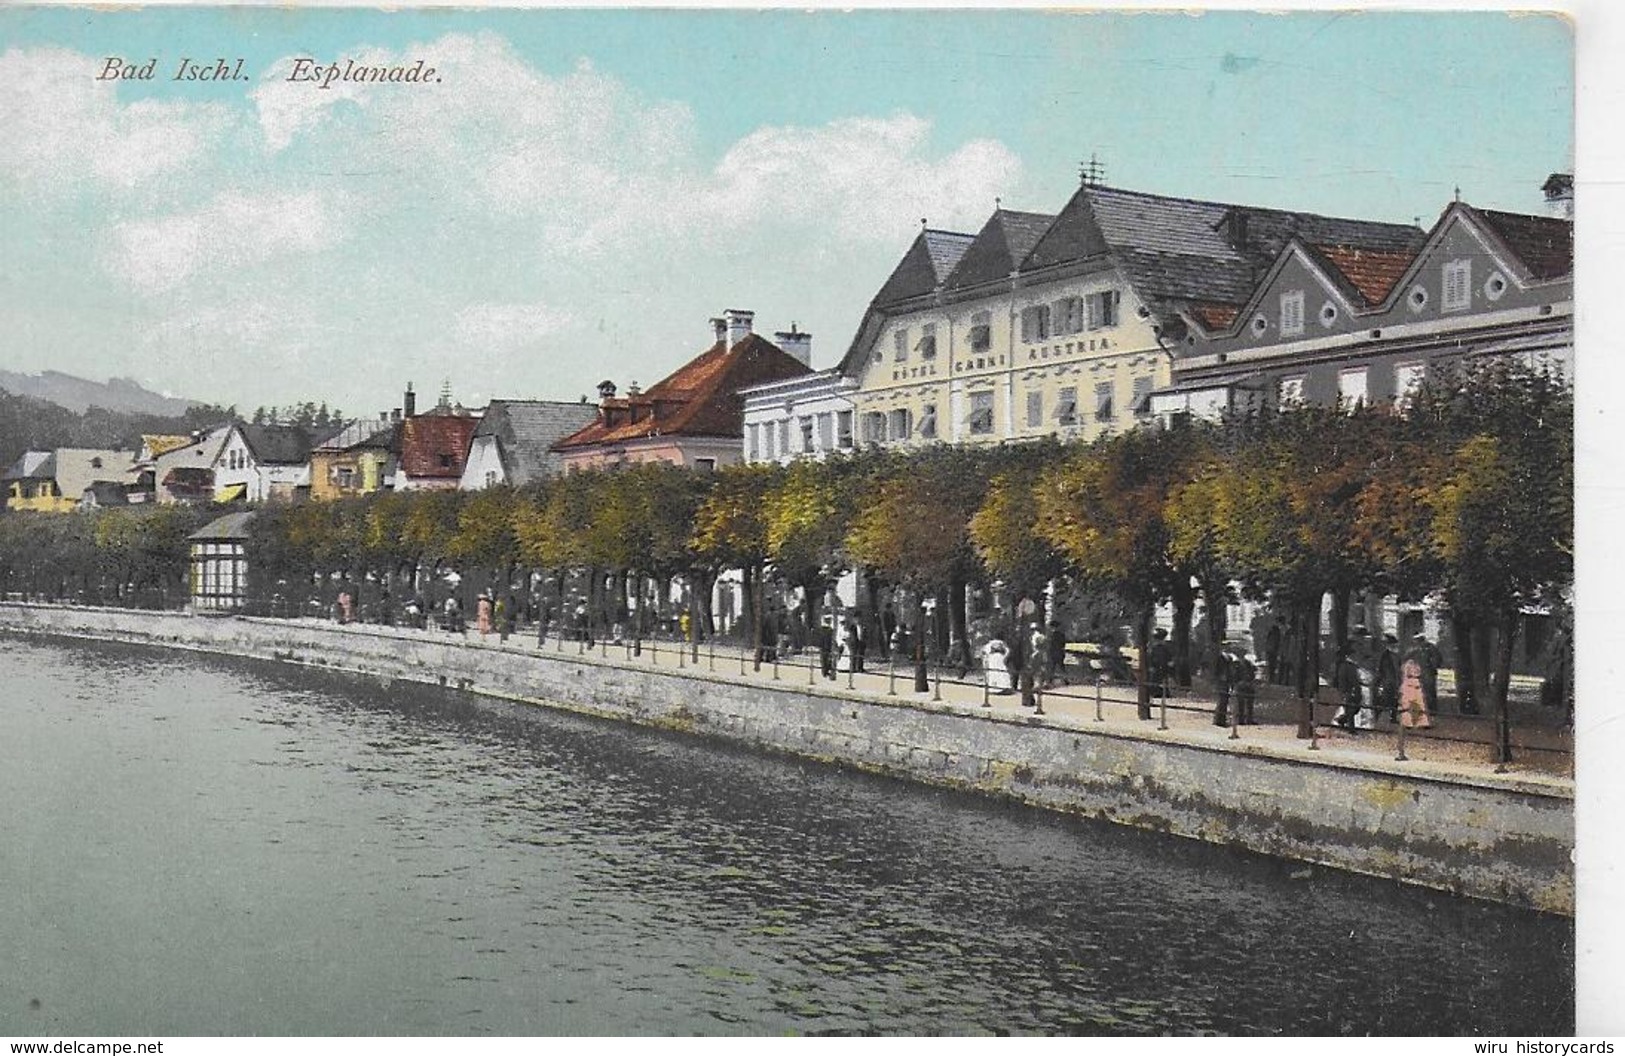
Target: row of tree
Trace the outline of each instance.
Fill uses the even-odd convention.
[[[522,596],[540,582],[548,604],[559,606],[572,588],[601,625],[622,617],[625,603],[664,605],[679,582],[694,608],[697,634],[713,630],[712,586],[726,570],[742,570],[747,627],[759,628],[768,582],[800,590],[812,625],[837,576],[859,570],[867,606],[888,585],[910,600],[918,643],[927,607],[947,612],[949,639],[964,643],[967,589],[1001,583],[1011,599],[1044,597],[1046,584],[1061,580],[1116,597],[1130,614],[1143,658],[1158,605],[1173,607],[1176,656],[1188,655],[1192,613],[1204,598],[1214,644],[1225,636],[1224,613],[1234,590],[1272,604],[1290,620],[1301,698],[1317,684],[1323,601],[1330,594],[1334,648],[1347,646],[1349,601],[1358,593],[1442,598],[1456,634],[1460,691],[1470,704],[1486,699],[1503,715],[1520,612],[1564,597],[1572,580],[1572,395],[1563,383],[1505,361],[1434,374],[1398,416],[1387,409],[1304,408],[1211,424],[1195,421],[1132,431],[1089,443],[952,447],[777,465],[743,465],[705,474],[656,463],[559,477],[520,491],[397,493],[339,502],[265,508],[254,523],[249,569],[257,596],[288,598],[363,583],[398,600],[439,581],[445,569]],[[157,563],[139,581],[174,585],[183,560],[173,544],[174,521],[149,513],[101,515],[92,542],[114,548],[118,570],[131,552]],[[0,537],[0,575],[16,577],[22,552],[15,531]],[[162,543],[131,545],[105,523],[130,516],[136,534],[162,530]],[[1149,715],[1150,687],[1141,667],[1140,702]],[[1470,648],[1474,640],[1496,643],[1490,656]]]
[[[168,416],[111,410],[93,405],[80,414],[50,402],[0,389],[0,468],[8,467],[28,450],[53,450],[60,447],[127,450],[139,450],[142,434],[187,434],[216,426],[235,417],[235,408],[206,405],[190,406],[182,416]]]

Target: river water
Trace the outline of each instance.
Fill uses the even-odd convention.
[[[1573,922],[1290,863],[655,732],[421,687],[198,654],[0,638],[0,1035],[739,1033],[1070,1033],[1565,1034],[1573,1031]]]

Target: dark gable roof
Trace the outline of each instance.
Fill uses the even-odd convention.
[[[551,450],[554,444],[585,427],[596,418],[599,409],[594,404],[553,401],[492,400],[473,436],[491,436],[496,438],[508,483],[518,486],[559,473],[563,468],[562,458]]]
[[[187,537],[190,541],[246,541],[249,537],[250,526],[255,516],[254,510],[228,514],[210,522]]]
[[[463,415],[441,414],[425,414],[404,419],[402,423],[400,467],[410,478],[458,479],[462,475],[473,434],[481,419]]]
[[[925,229],[914,240],[873,301],[877,305],[892,304],[932,292],[948,277],[976,236],[954,232]]]
[[[1482,221],[1521,262],[1535,279],[1546,280],[1571,275],[1573,270],[1573,223],[1562,219],[1481,209],[1469,207],[1472,214]]]
[[[793,378],[812,373],[810,368],[759,335],[750,333],[730,349],[721,341],[639,395],[607,400],[592,423],[555,444],[555,451],[657,436],[695,436],[741,438],[743,431],[743,401],[737,391],[753,385]],[[606,420],[605,409],[614,413],[613,421]]]
[[[261,464],[301,464],[308,460],[312,444],[311,437],[300,427],[283,425],[257,425],[244,423],[239,425],[245,441],[257,462]]]
[[[1000,280],[1007,280],[1042,238],[1056,217],[1052,215],[1000,209],[994,212],[966,250],[945,284],[950,289],[962,289]]]
[[[1328,217],[1310,213],[1173,197],[1093,185],[1080,188],[1021,266],[1025,271],[1111,253],[1141,296],[1187,301],[1245,303],[1259,278],[1293,238],[1320,245],[1389,251],[1415,250],[1426,236],[1415,226]]]

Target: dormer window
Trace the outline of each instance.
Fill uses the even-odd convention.
[[[1024,308],[1021,314],[1021,338],[1024,343],[1034,343],[1047,340],[1051,333],[1051,317],[1049,305],[1037,305]]]
[[[899,362],[907,361],[909,352],[908,341],[908,328],[900,328],[894,332],[894,361]]]
[[[1282,337],[1300,336],[1304,329],[1304,291],[1298,290],[1280,295],[1280,333]]]
[[[1114,327],[1119,321],[1120,294],[1118,290],[1107,290],[1087,295],[1085,299],[1087,319],[1087,328],[1091,330]]]
[[[968,341],[972,354],[984,354],[990,350],[991,344],[991,314],[987,312],[979,312],[972,315]]]
[[[1449,261],[1443,265],[1442,298],[1441,310],[1446,311],[1459,311],[1470,308],[1471,269],[1471,259]]]
[[[1075,334],[1084,330],[1083,305],[1082,300],[1077,297],[1066,297],[1054,303],[1053,316],[1055,324],[1055,332],[1058,336]]]
[[[927,323],[922,326],[922,335],[916,347],[920,354],[921,359],[927,360],[934,359],[936,355],[936,343],[935,324]]]

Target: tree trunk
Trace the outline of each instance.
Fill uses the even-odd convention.
[[[1190,660],[1192,623],[1197,593],[1190,585],[1189,577],[1177,577],[1172,592],[1174,624],[1172,648],[1174,653],[1174,679],[1183,688],[1190,688],[1192,681],[1192,666]],[[1210,614],[1209,620],[1210,626],[1212,622]]]
[[[914,690],[921,693],[929,691],[929,685],[925,646],[926,633],[924,599],[923,591],[915,591],[914,620]]]
[[[1138,718],[1144,722],[1151,718],[1151,683],[1148,671],[1151,634],[1151,628],[1154,618],[1154,605],[1145,605],[1136,613],[1135,626],[1135,642],[1138,650],[1137,677]]]
[[[967,619],[968,585],[965,577],[957,576],[950,583],[949,619],[950,623],[950,640],[957,638],[963,644],[968,656],[970,645],[968,638]]]
[[[1500,624],[1493,682],[1490,688],[1498,722],[1498,740],[1497,762],[1503,767],[1512,761],[1510,738],[1509,696],[1511,670],[1520,620],[1518,610],[1503,613]]]
[[[1478,683],[1473,646],[1474,628],[1472,622],[1464,615],[1452,609],[1450,617],[1455,647],[1454,665],[1456,678],[1458,709],[1461,714],[1477,715],[1480,711],[1476,690]]]
[[[1352,603],[1352,591],[1346,587],[1337,587],[1332,589],[1331,618],[1331,632],[1333,640],[1333,652],[1339,656],[1348,649],[1350,641],[1349,611]]]

